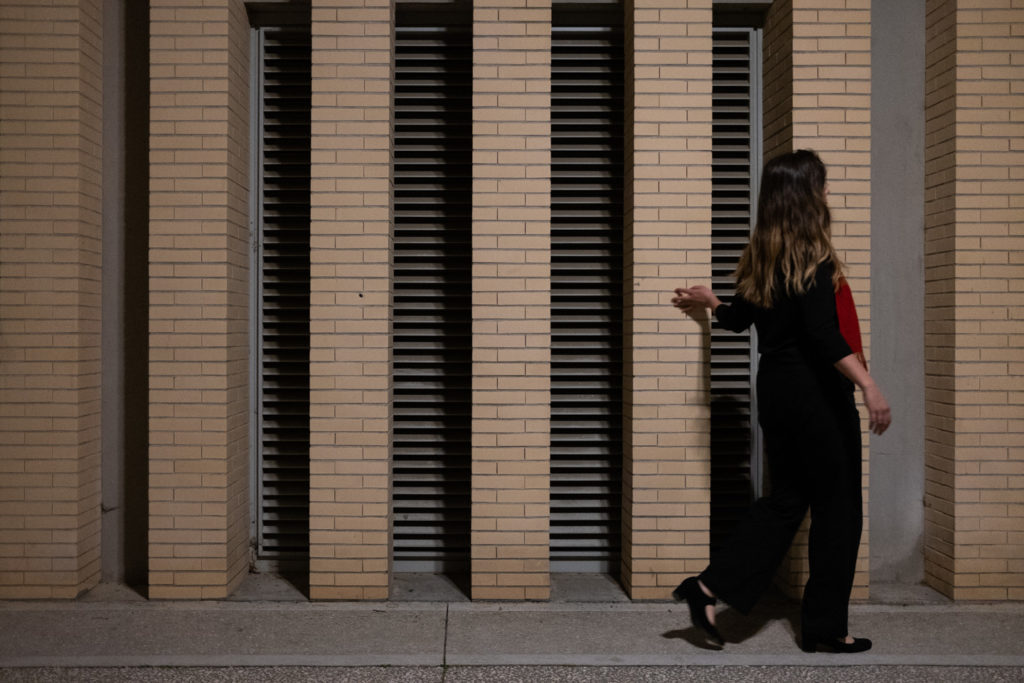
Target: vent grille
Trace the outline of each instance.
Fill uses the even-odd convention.
[[[300,560],[308,556],[309,495],[309,438],[310,144],[311,54],[309,30],[257,28],[259,93],[257,136],[258,201],[255,260],[257,297],[256,318],[258,492],[256,522],[258,558],[273,560]]]
[[[754,52],[756,32],[752,29],[715,29],[713,43],[712,228],[712,286],[725,302],[731,301],[735,291],[734,271],[744,248],[748,242],[754,213],[755,169],[760,166],[756,109],[759,97],[756,86],[758,56]],[[725,539],[750,506],[756,487],[758,466],[751,459],[756,427],[752,406],[752,333],[735,334],[720,328],[715,324],[711,338],[711,543],[714,548]]]
[[[468,570],[470,521],[471,435],[471,301],[472,43],[469,5],[449,7],[446,11],[417,11],[408,3],[398,3],[395,50],[393,371],[394,375],[393,457],[394,567],[396,571],[457,572]]]
[[[551,571],[584,571],[617,572],[620,556],[622,464],[622,325],[624,78],[624,45],[621,3],[556,4],[553,9],[552,46],[552,234],[551,528]]]

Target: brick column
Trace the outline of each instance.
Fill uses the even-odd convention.
[[[0,598],[72,598],[98,583],[100,570],[100,450],[101,80],[102,9],[99,0],[58,0],[50,3],[4,2],[0,22],[0,214],[0,426]]]
[[[150,413],[149,516],[150,598],[222,598],[229,595],[249,570],[248,317],[250,243],[248,217],[249,139],[249,27],[243,0],[150,0],[151,107],[150,116],[150,310],[149,383]]]
[[[670,5],[656,0],[627,1],[627,91],[624,306],[624,430],[622,582],[633,599],[665,599],[684,574],[700,571],[708,562],[710,483],[708,324],[683,317],[669,303],[674,287],[711,281],[711,152],[712,0],[681,0]]]
[[[473,599],[546,599],[549,595],[550,332],[550,89],[551,3],[534,0],[479,0],[474,7],[473,126],[473,238],[472,591]]]
[[[312,0],[311,263],[310,444],[310,596],[315,599],[383,599],[388,598],[390,561],[390,478],[391,360],[390,341],[392,4],[390,0]]]
[[[1024,600],[1024,390],[1024,258],[1024,89],[1024,8],[995,0],[970,3],[969,10],[953,0],[931,0],[927,3],[925,301],[926,406],[925,581],[951,598],[975,600]]]
[[[819,153],[827,167],[834,243],[847,268],[846,274],[853,291],[865,344],[865,353],[869,355],[870,313],[870,3],[865,0],[786,0],[773,4],[765,29],[764,51],[765,79],[765,159],[787,151],[810,148]],[[780,576],[783,585],[791,595],[799,595],[807,578],[807,525],[798,534]],[[868,438],[865,430],[863,486],[865,522],[852,598],[868,598]]]

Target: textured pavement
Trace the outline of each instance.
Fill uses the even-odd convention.
[[[1024,681],[1024,603],[964,604],[941,600],[858,604],[851,607],[851,632],[874,639],[872,651],[855,655],[802,653],[796,642],[797,604],[776,597],[764,600],[748,618],[729,610],[719,612],[719,625],[728,642],[723,650],[708,645],[690,625],[686,606],[668,602],[635,603],[594,591],[607,602],[557,601],[546,603],[480,603],[456,599],[445,601],[394,601],[383,603],[313,603],[285,595],[260,600],[258,591],[245,599],[199,602],[146,601],[133,594],[114,592],[70,602],[46,601],[0,602],[0,681],[390,681],[416,683],[423,681],[773,681]]]
[[[613,682],[634,683],[791,683],[833,681],[848,683],[957,683],[962,682],[1017,683],[1024,679],[1024,667],[860,666],[855,667],[739,666],[722,665],[715,667],[543,667],[536,666],[502,667],[367,667],[363,668],[287,667],[246,668],[240,667],[194,668],[88,668],[0,669],[0,681],[16,683],[42,683],[54,681],[129,683],[144,681],[155,683],[187,682],[214,683],[249,681],[260,683],[308,683],[329,682],[362,683],[597,683]]]

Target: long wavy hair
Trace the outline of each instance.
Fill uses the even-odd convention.
[[[761,180],[755,228],[739,262],[736,272],[737,292],[747,300],[762,307],[770,308],[780,285],[791,295],[804,293],[812,282],[817,269],[822,263],[831,262],[834,266],[833,286],[838,290],[844,267],[831,242],[831,219],[825,196],[826,178],[825,165],[814,151],[800,150],[775,157],[765,165]]]

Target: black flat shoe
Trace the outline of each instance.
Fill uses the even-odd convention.
[[[701,588],[696,577],[690,577],[682,582],[672,593],[674,599],[680,602],[684,601],[688,604],[692,624],[704,631],[708,639],[720,646],[724,646],[724,641],[714,624],[709,621],[705,613],[705,606],[717,604],[717,599],[707,596]]]
[[[847,643],[844,639],[836,638],[821,639],[804,634],[801,641],[801,650],[811,653],[819,651],[837,653],[857,653],[864,652],[871,649],[872,645],[872,640],[865,638],[854,638],[852,643]]]

